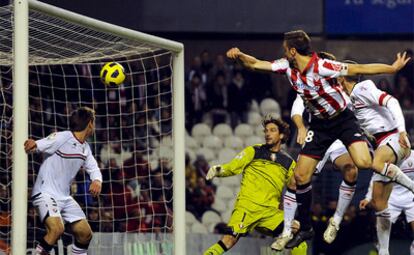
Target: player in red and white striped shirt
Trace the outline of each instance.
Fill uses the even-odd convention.
[[[289,80],[292,88],[300,95],[315,118],[312,118],[305,143],[299,156],[295,170],[295,178],[297,185],[296,197],[298,204],[298,219],[301,224],[301,231],[285,246],[289,248],[294,247],[304,240],[312,238],[314,234],[311,226],[310,211],[312,196],[311,178],[316,166],[325,153],[327,149],[336,139],[340,139],[347,148],[354,162],[359,169],[371,168],[372,160],[363,134],[352,111],[347,110],[343,92],[336,78],[340,76],[364,74],[394,73],[401,69],[409,60],[405,54],[398,54],[396,60],[392,65],[382,64],[347,64],[319,58],[316,53],[312,53],[310,45],[310,37],[303,31],[293,31],[284,34],[283,47],[285,51],[285,58],[280,59],[273,62],[259,60],[242,52],[237,48],[230,49],[226,54],[230,59],[239,60],[245,67],[250,69],[285,74]],[[390,177],[414,191],[414,183],[397,168],[392,165],[393,171],[388,171],[384,168],[380,174],[391,174]]]

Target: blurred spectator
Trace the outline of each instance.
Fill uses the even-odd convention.
[[[185,170],[186,182],[186,186],[193,190],[196,187],[197,181],[198,176],[197,171],[193,165],[191,164],[189,155],[187,154],[186,153],[185,161],[185,165],[186,169]]]
[[[163,107],[161,111],[161,120],[159,124],[160,126],[160,134],[164,136],[173,134],[172,133],[172,109],[169,107]]]
[[[151,195],[149,187],[144,186],[141,193],[139,200],[140,211],[140,215],[141,223],[140,221],[141,232],[157,232],[155,233],[164,232],[171,232],[172,228],[172,210],[166,206],[166,198],[162,195],[155,200]]]
[[[202,73],[204,73],[208,74],[212,68],[213,66],[211,59],[210,54],[208,50],[204,50],[201,54],[201,67]]]
[[[0,251],[9,252],[10,248],[9,244],[5,241],[7,237],[7,233],[10,233],[11,229],[11,206],[10,193],[6,185],[0,184],[0,238]]]
[[[91,228],[93,232],[97,232],[100,231],[100,219],[99,210],[96,208],[88,208],[87,213],[88,211],[88,221]]]
[[[405,77],[409,86],[413,91],[414,89],[414,67],[413,50],[411,49],[406,49],[405,52],[407,53],[407,57],[411,57],[411,59],[402,69],[398,71],[394,78],[394,83],[396,84],[400,83],[399,82],[400,77]]]
[[[47,136],[48,134],[44,134],[44,124],[46,122],[46,117],[43,111],[41,102],[39,98],[36,98],[31,100],[29,110],[30,108],[29,117],[30,123],[32,136],[38,137],[42,137],[45,135]],[[66,126],[61,126],[59,127],[66,128],[67,128],[67,124]]]
[[[194,57],[191,64],[190,69],[188,76],[188,81],[192,81],[195,75],[198,75],[200,80],[200,83],[203,85],[207,83],[207,74],[202,67],[201,57],[197,56],[195,57]]]
[[[120,168],[117,164],[115,159],[110,159],[107,164],[103,167],[100,168],[103,177],[102,192],[103,195],[108,194],[111,192],[111,182],[122,179],[122,173]]]
[[[162,78],[161,76],[160,88],[160,92],[161,104],[164,105],[171,106],[172,104],[172,93],[171,80],[171,76],[163,76]]]
[[[105,210],[102,212],[101,225],[101,229],[99,229],[103,232],[114,232],[115,229],[114,224],[117,224],[114,222],[114,218],[111,206],[110,209]]]
[[[186,103],[185,107],[186,113],[186,122],[187,129],[191,129],[194,124],[201,122],[207,101],[207,95],[201,82],[201,76],[197,73],[192,76],[189,88],[186,88],[185,103]]]
[[[194,167],[196,168],[198,176],[205,178],[206,175],[208,171],[209,167],[209,165],[207,161],[203,155],[197,155],[196,159],[194,163]]]
[[[197,180],[197,185],[193,190],[193,191],[188,193],[192,196],[190,196],[189,201],[187,204],[187,210],[193,213],[196,217],[201,218],[204,212],[208,210],[212,210],[211,206],[214,202],[214,192],[212,188],[206,184],[205,178],[201,177],[200,176]]]
[[[122,180],[111,181],[111,196],[109,197],[109,201],[107,201],[108,206],[113,210],[114,223],[117,228],[117,230],[122,232],[126,230],[119,229],[120,223],[125,223],[126,219],[133,216],[135,211],[139,210],[138,200],[134,195],[133,191],[128,185],[124,185]],[[125,228],[125,225],[120,226]]]
[[[116,87],[108,87],[107,98],[107,109],[109,114],[119,115],[120,114],[121,100],[121,95],[120,90]]]
[[[225,55],[220,54],[216,56],[216,59],[214,64],[211,69],[209,76],[210,77],[216,77],[217,73],[221,72],[224,73],[224,74],[226,78],[226,83],[230,83],[231,79],[231,67],[227,64]]]
[[[249,104],[251,100],[245,80],[242,72],[236,71],[230,84],[228,90],[228,109],[230,113],[231,119],[231,125],[234,129],[238,125],[240,121],[244,123],[247,122],[247,112]]]
[[[149,169],[149,165],[148,161],[144,159],[142,153],[139,151],[134,151],[131,157],[125,160],[123,164],[123,173],[124,179],[126,183],[137,182],[137,184],[130,184],[132,187],[144,183],[148,183]]]
[[[218,72],[215,77],[214,81],[208,86],[207,91],[207,95],[209,106],[211,116],[214,127],[216,124],[225,122],[228,115],[229,98],[228,85],[226,82],[225,74],[222,72]]]
[[[377,85],[378,89],[379,89],[388,93],[392,95],[393,95],[394,91],[394,89],[392,85],[389,81],[389,80],[385,78],[381,78],[377,83]]]
[[[121,166],[124,160],[130,157],[131,157],[131,153],[128,151],[124,150],[124,149],[121,142],[117,141],[118,142],[114,142],[107,144],[105,144],[102,148],[99,154],[101,160],[104,164],[108,163],[109,159],[113,159],[115,160],[117,165]]]
[[[273,93],[273,89],[274,85],[269,74],[265,73],[255,72],[249,72],[245,70],[241,73],[243,73],[245,78],[248,82],[248,89],[249,93],[253,99],[254,99],[258,102],[260,102],[265,98],[271,97],[272,98],[277,98],[275,93]],[[283,85],[280,85],[280,87],[284,87],[284,83]],[[285,96],[284,94],[281,96]]]
[[[131,212],[131,216],[127,219],[126,224],[126,231],[129,232],[142,232],[147,230],[148,226],[145,224],[144,219],[141,218],[141,215],[139,210],[135,210]]]
[[[151,212],[153,215],[153,227],[152,231],[159,229],[158,231],[163,232],[171,232],[172,230],[172,211],[171,207],[165,206],[169,204],[170,203],[166,203],[166,201],[171,203],[172,205],[172,200],[170,200],[162,194],[158,199],[157,201],[153,201],[152,204]]]
[[[68,102],[64,105],[63,110],[64,111],[55,114],[56,121],[56,125],[63,130],[68,130],[69,128],[69,117],[71,114],[73,110],[72,105]]]
[[[146,148],[149,147],[153,147],[154,140],[158,136],[160,131],[159,128],[159,120],[160,116],[158,116],[158,111],[152,110],[145,110],[144,108],[145,113],[138,114],[138,118],[135,124],[135,128],[134,135],[135,143]],[[151,112],[155,113],[156,111],[156,116],[150,115]]]
[[[395,90],[393,95],[397,98],[400,104],[403,109],[412,109],[414,97],[414,90],[411,88],[407,77],[405,76],[400,75],[397,80],[397,82],[395,85]]]
[[[152,172],[151,177],[151,199],[154,201],[159,200],[160,196],[161,197],[165,198],[164,203],[170,208],[172,208],[172,168],[170,164],[170,159],[161,158],[159,161],[159,166]]]

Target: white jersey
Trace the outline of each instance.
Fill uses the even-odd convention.
[[[102,181],[102,176],[100,170],[96,161],[87,142],[81,142],[69,131],[65,131],[63,132],[56,132],[43,139],[36,141],[37,151],[44,153],[44,160],[42,164],[35,184],[32,192],[32,196],[42,193],[46,193],[52,196],[56,199],[64,199],[70,196],[70,188],[72,181],[82,166],[88,173],[91,180],[98,180]]]
[[[379,133],[388,132],[397,128],[399,124],[394,117],[391,111],[385,106],[391,98],[387,93],[378,89],[372,80],[365,80],[355,85],[350,95],[350,98],[354,108],[355,115],[358,120],[361,127],[365,130],[374,135]]]
[[[395,223],[401,213],[404,212],[406,219],[408,223],[414,222],[414,195],[411,191],[404,187],[395,183],[388,202],[388,206],[391,217],[391,222]],[[414,180],[414,151],[411,150],[411,153],[407,159],[403,161],[401,165],[401,169],[410,179]]]

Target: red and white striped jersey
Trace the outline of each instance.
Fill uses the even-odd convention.
[[[356,84],[351,92],[350,97],[354,110],[355,115],[359,122],[360,126],[371,134],[375,134],[390,131],[397,128],[398,124],[390,110],[385,106],[387,101],[392,97],[385,92],[377,88],[373,81],[369,80],[365,80]]]
[[[315,52],[305,69],[301,72],[295,68],[291,68],[287,59],[283,58],[275,61],[272,64],[272,70],[277,73],[286,74],[290,82],[293,89],[300,95],[311,112],[314,115],[321,118],[328,118],[345,109],[347,103],[345,99],[345,95],[341,87],[336,78],[346,74],[348,69],[348,65],[340,62],[319,58]]]

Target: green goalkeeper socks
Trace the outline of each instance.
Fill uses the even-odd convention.
[[[220,240],[219,242],[213,245],[205,251],[203,255],[220,255],[224,254],[227,250],[224,245]],[[307,253],[307,244],[306,242],[302,242],[300,245],[291,250],[291,254],[294,255],[306,255]]]
[[[223,241],[219,241],[219,242],[213,245],[205,251],[203,255],[219,255],[223,254],[227,250],[222,242]]]
[[[292,249],[291,254],[294,255],[306,255],[307,253],[307,243],[305,242],[303,242],[296,247]]]

